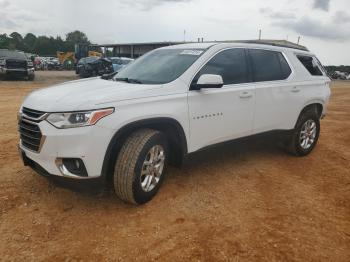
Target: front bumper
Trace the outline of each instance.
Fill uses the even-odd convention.
[[[38,174],[45,177],[51,181],[59,185],[60,186],[75,190],[92,192],[95,193],[101,193],[106,187],[106,179],[101,176],[96,178],[92,178],[87,180],[78,180],[67,177],[58,176],[48,173],[44,168],[34,161],[27,157],[25,151],[19,148],[19,153],[24,165],[28,166],[34,170]]]
[[[34,68],[23,69],[21,68],[11,69],[4,67],[0,66],[0,75],[11,75],[9,74],[17,75],[30,76],[34,75]]]
[[[33,169],[39,173],[38,170],[45,171],[44,174],[51,176],[64,177],[76,180],[87,180],[100,177],[102,173],[103,162],[108,145],[113,135],[113,131],[109,129],[98,126],[89,126],[77,128],[61,129],[56,128],[46,121],[45,120],[38,123],[38,125],[42,134],[45,139],[41,146],[39,152],[34,152],[26,147],[20,142],[19,148],[25,158],[31,160],[26,163],[35,163],[34,168],[32,164],[29,164]],[[81,177],[62,172],[58,164],[58,160],[63,158],[74,158],[81,159],[85,166],[87,172],[87,176]]]

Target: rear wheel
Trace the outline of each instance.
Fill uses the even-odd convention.
[[[143,129],[135,132],[128,137],[121,149],[116,162],[114,172],[114,186],[115,192],[119,198],[126,202],[137,204],[142,204],[148,202],[155,196],[161,185],[164,179],[164,173],[166,168],[168,155],[168,145],[165,135],[161,132],[150,129]]]
[[[320,129],[320,124],[319,117],[316,110],[311,109],[301,114],[299,118],[295,128],[287,143],[287,150],[292,154],[299,156],[304,156],[310,153],[316,145],[319,137]]]

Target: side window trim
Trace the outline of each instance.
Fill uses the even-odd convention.
[[[268,49],[262,48],[247,48],[246,51],[247,53],[249,64],[251,68],[251,72],[252,76],[251,75],[252,83],[256,84],[257,83],[280,82],[286,82],[291,78],[295,71],[294,68],[288,58],[283,51],[277,50]],[[251,50],[259,50],[270,51],[274,52],[279,53],[282,55],[289,67],[291,72],[290,73],[287,78],[278,80],[259,81],[255,81],[254,76],[254,68],[250,52],[248,51]],[[279,62],[280,64],[280,61]]]
[[[200,71],[201,71],[204,66],[206,66],[209,61],[217,55],[225,51],[235,49],[241,49],[244,51],[246,62],[246,67],[248,74],[248,81],[251,81],[251,82],[240,83],[230,84],[224,84],[223,87],[228,86],[240,85],[244,85],[252,83],[252,78],[253,78],[250,68],[248,58],[247,52],[247,48],[243,47],[227,47],[227,48],[219,50],[213,54],[197,69],[195,73],[192,77],[189,86],[189,91],[193,90],[191,88],[191,87],[195,78]]]
[[[254,78],[252,62],[250,58],[249,52],[247,48],[244,48],[245,56],[247,64],[248,80],[250,81],[247,83],[254,83]]]

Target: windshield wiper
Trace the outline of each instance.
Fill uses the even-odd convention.
[[[116,81],[124,81],[128,83],[134,83],[141,84],[143,83],[139,80],[130,78],[115,78]]]

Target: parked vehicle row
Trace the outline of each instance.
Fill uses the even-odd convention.
[[[331,76],[332,79],[346,80],[350,80],[350,74],[346,72],[336,71],[332,73]]]
[[[125,57],[110,57],[107,59],[111,60],[114,72],[117,72],[131,62],[135,60],[134,59]]]
[[[109,74],[114,72],[118,72],[120,69],[124,67],[134,59],[129,58],[119,57],[110,57],[106,58],[94,56],[90,56],[90,57],[81,58],[78,62],[76,66],[76,74],[79,74],[80,77],[85,78],[95,76],[100,76],[104,74]]]
[[[61,65],[58,59],[54,57],[40,57],[38,56],[34,58],[35,71],[36,70],[57,70],[61,69]]]
[[[99,77],[74,81],[35,91],[26,98],[19,111],[20,152],[24,162],[40,174],[56,179],[74,181],[78,183],[95,183],[94,188],[111,183],[118,197],[129,203],[141,204],[153,199],[164,180],[167,164],[180,165],[185,155],[218,143],[267,132],[281,133],[283,143],[288,151],[297,156],[304,156],[310,153],[316,145],[320,132],[320,119],[325,116],[330,94],[330,80],[318,59],[310,52],[292,48],[243,43],[220,43],[216,42],[169,46],[151,51],[124,68],[108,80]]]
[[[0,77],[4,78],[5,77],[9,77],[24,78],[28,80],[33,80],[35,76],[34,71],[34,65],[32,61],[26,56],[24,52],[16,51],[17,50],[0,49]]]

